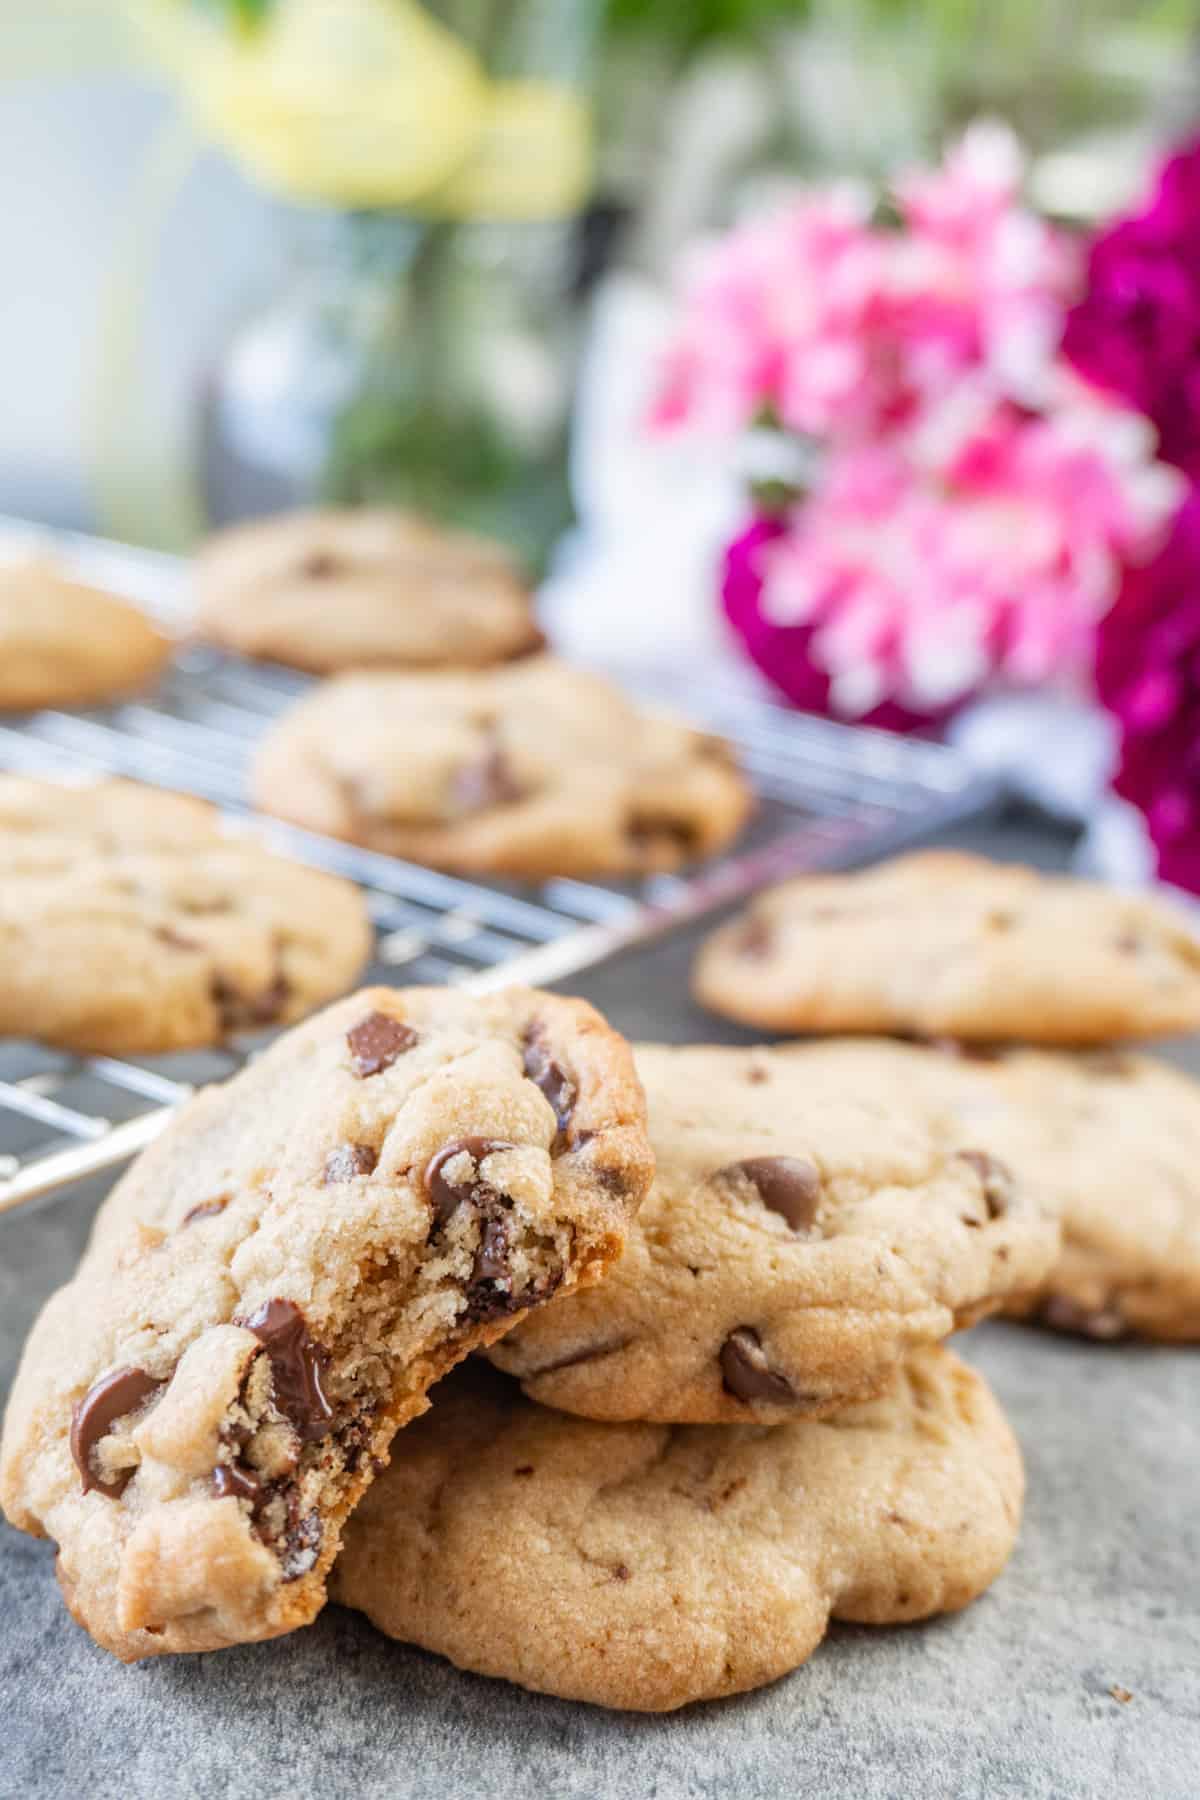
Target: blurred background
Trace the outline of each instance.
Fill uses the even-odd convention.
[[[1200,9],[1190,0],[928,0],[7,0],[0,19],[0,202],[8,263],[0,353],[0,511],[165,548],[186,548],[213,524],[315,500],[408,504],[511,541],[539,577],[560,648],[609,661],[742,655],[794,703],[904,729],[941,729],[984,696],[1082,708],[1054,760],[1087,746],[1056,802],[1086,809],[1114,754],[1112,717],[1125,735],[1125,779],[1174,878],[1200,886],[1200,736],[1142,635],[1132,657],[1146,681],[1118,695],[1103,666],[1130,658],[1114,620],[1197,592],[1187,489],[1200,456],[1200,160]],[[983,754],[1030,726],[1000,726],[992,709]],[[1028,550],[996,576],[995,544]],[[1132,732],[1158,734],[1135,772]],[[882,367],[909,371],[878,399]]]

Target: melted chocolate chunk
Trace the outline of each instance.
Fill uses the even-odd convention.
[[[311,1570],[317,1561],[322,1537],[322,1525],[318,1514],[314,1509],[289,1528],[279,1555],[282,1577],[285,1583],[297,1579]]]
[[[436,1228],[444,1228],[462,1202],[469,1202],[477,1206],[486,1205],[497,1198],[495,1191],[479,1176],[479,1165],[491,1153],[517,1148],[512,1142],[475,1136],[469,1136],[447,1144],[429,1160],[424,1173],[424,1184],[434,1210]],[[458,1185],[449,1180],[443,1172],[447,1164],[463,1155],[470,1157],[475,1172]]]
[[[346,1034],[354,1071],[357,1076],[364,1079],[386,1070],[403,1054],[415,1046],[418,1041],[418,1034],[400,1021],[381,1011],[373,1011]]]
[[[525,791],[516,778],[511,765],[502,747],[493,740],[479,758],[462,766],[456,773],[453,784],[453,799],[457,809],[467,814],[517,802],[525,797]]]
[[[333,1410],[322,1386],[328,1358],[325,1349],[310,1336],[302,1311],[291,1300],[272,1298],[247,1317],[236,1318],[233,1322],[252,1332],[264,1346],[272,1367],[275,1404],[305,1441],[318,1441],[333,1430]]]
[[[510,1281],[511,1273],[508,1257],[510,1247],[507,1216],[486,1219],[481,1223],[480,1244],[474,1262],[472,1273],[472,1284]]]
[[[374,1171],[378,1160],[377,1154],[371,1146],[356,1142],[345,1142],[335,1147],[327,1156],[323,1172],[323,1183],[327,1185],[348,1181],[359,1175],[368,1175]]]
[[[722,1177],[731,1179],[744,1178],[754,1186],[763,1204],[783,1217],[793,1231],[808,1230],[814,1225],[821,1196],[820,1172],[810,1161],[786,1156],[764,1156],[742,1160],[730,1165],[719,1172]]]
[[[360,1416],[339,1427],[337,1433],[337,1443],[342,1455],[344,1469],[348,1473],[354,1473],[361,1463],[364,1453],[368,1450],[372,1436],[375,1406],[366,1406]]]
[[[1131,1328],[1115,1302],[1095,1307],[1086,1307],[1064,1295],[1052,1295],[1043,1303],[1038,1316],[1041,1322],[1056,1330],[1100,1341],[1115,1341],[1131,1334]]]
[[[432,1157],[425,1171],[425,1184],[435,1213],[434,1234],[445,1228],[460,1206],[467,1203],[478,1216],[479,1241],[466,1294],[468,1317],[475,1320],[496,1316],[513,1309],[512,1274],[509,1259],[510,1244],[508,1203],[478,1173],[483,1159],[493,1152],[516,1147],[505,1141],[471,1137],[450,1143]],[[443,1170],[451,1160],[469,1155],[475,1172],[461,1184],[449,1182]]]
[[[725,1389],[738,1399],[748,1402],[762,1401],[777,1405],[795,1404],[796,1394],[786,1378],[770,1367],[757,1332],[751,1327],[739,1327],[732,1332],[722,1347],[719,1358]]]
[[[255,1471],[239,1463],[217,1465],[212,1472],[212,1490],[215,1497],[220,1498],[231,1496],[257,1503],[261,1498],[264,1484],[261,1476]]]
[[[526,1077],[539,1089],[554,1111],[559,1134],[565,1134],[578,1096],[577,1085],[550,1053],[540,1026],[535,1023],[525,1032],[523,1066]]]
[[[91,1454],[97,1443],[107,1435],[117,1420],[138,1410],[166,1384],[135,1367],[124,1367],[111,1372],[96,1383],[73,1408],[69,1439],[72,1456],[82,1476],[82,1493],[95,1489],[113,1500],[120,1496],[134,1473],[132,1468],[121,1471],[107,1481],[96,1474],[91,1466]]]
[[[997,1219],[1008,1213],[1014,1194],[1015,1184],[1013,1174],[1004,1163],[987,1152],[978,1150],[958,1151],[958,1160],[965,1162],[977,1172],[990,1219]]]
[[[248,997],[222,975],[214,975],[211,985],[212,998],[219,1012],[222,1031],[227,1033],[267,1026],[280,1018],[288,1002],[291,988],[281,972],[257,995]]]
[[[181,1228],[208,1217],[219,1216],[226,1209],[231,1197],[227,1193],[196,1205],[187,1212],[181,1222]]]

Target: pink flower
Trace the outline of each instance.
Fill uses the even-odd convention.
[[[1000,126],[975,126],[935,169],[905,173],[894,188],[900,229],[885,228],[853,189],[807,197],[708,246],[687,277],[678,327],[666,356],[653,424],[738,434],[754,424],[807,444],[804,456],[754,456],[761,469],[801,469],[810,485],[781,516],[756,520],[729,548],[723,606],[751,655],[797,703],[906,726],[938,720],[990,680],[1023,685],[1085,677],[1100,621],[1116,599],[1126,567],[1152,555],[1179,494],[1174,478],[1156,460],[1146,420],[1105,399],[1062,359],[1062,326],[1081,279],[1081,251],[1019,202],[1023,163],[1014,137]],[[1200,170],[1182,158],[1170,166],[1151,237],[1190,230]],[[1128,355],[1144,385],[1147,346],[1139,341]],[[1176,327],[1185,308],[1173,290],[1162,311]],[[1180,406],[1189,404],[1187,381],[1176,378]]]
[[[824,432],[869,379],[863,352],[863,323],[877,279],[878,248],[867,226],[867,202],[858,191],[847,188],[801,201],[773,217],[746,225],[699,251],[685,274],[685,299],[680,327],[665,355],[660,385],[652,408],[651,425],[663,429],[686,422],[703,430],[735,431],[769,408],[807,432]],[[801,388],[793,386],[798,364],[806,370]]]
[[[1111,409],[1081,409],[1043,420],[1004,403],[954,430],[898,438],[832,455],[819,488],[752,547],[759,584],[751,605],[742,586],[734,622],[761,664],[764,649],[787,650],[780,633],[801,631],[804,661],[828,683],[820,702],[845,716],[869,716],[888,701],[913,718],[942,716],[993,676],[1017,685],[1084,674],[1090,663],[1096,625],[1118,593],[1124,561],[1148,551],[1176,499],[1173,481],[1146,480],[1136,429]],[[797,686],[790,663],[786,691]]]
[[[661,430],[688,424],[707,431],[737,431],[765,413],[802,435],[858,441],[905,423],[967,369],[989,369],[998,392],[1024,398],[1037,392],[1056,345],[1064,306],[1078,282],[1078,258],[1069,241],[1020,207],[1016,197],[1021,165],[1014,138],[999,127],[973,129],[938,171],[906,175],[897,187],[905,231],[870,224],[867,198],[853,188],[801,196],[777,213],[739,228],[705,249],[685,273],[680,324],[665,356],[650,423]]]

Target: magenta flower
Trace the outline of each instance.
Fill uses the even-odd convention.
[[[813,658],[814,625],[776,625],[765,615],[762,604],[764,581],[764,550],[786,535],[787,527],[780,519],[756,518],[726,550],[723,569],[722,602],[725,615],[753,662],[793,704],[809,712],[830,714],[831,677]],[[930,729],[940,722],[940,714],[914,712],[890,700],[883,700],[863,713],[860,722],[903,732]]]
[[[1090,248],[1086,294],[1068,315],[1063,341],[1064,353],[1089,380],[1146,414],[1159,431],[1160,454],[1200,481],[1200,137],[1164,165],[1146,209],[1102,233]]]
[[[1129,574],[1121,598],[1100,626],[1096,671],[1099,696],[1120,723],[1121,755],[1115,787],[1144,813],[1163,878],[1200,893],[1200,489],[1194,489],[1178,516],[1170,539],[1154,562]]]

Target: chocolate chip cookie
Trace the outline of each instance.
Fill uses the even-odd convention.
[[[498,544],[445,529],[408,513],[364,509],[307,511],[235,526],[210,540],[197,559],[199,633],[241,653],[324,674],[357,667],[483,666],[529,652],[541,643],[528,587],[508,552]]]
[[[76,582],[49,560],[33,559],[0,567],[0,709],[17,710],[88,704],[120,696],[147,684],[159,673],[171,654],[171,644],[141,610],[105,592]]]
[[[78,1050],[119,1053],[153,1053],[212,1044],[238,1031],[295,1020],[353,984],[367,962],[372,938],[365,903],[357,888],[339,878],[274,856],[249,839],[223,834],[218,813],[205,802],[119,780],[78,787],[0,774],[0,1031]]]
[[[1165,1062],[1119,1048],[1066,1052],[943,1043],[928,1046],[864,1038],[821,1041],[772,1052],[855,1092],[902,1096],[906,1106],[939,1123],[939,1132],[971,1143],[989,1168],[1035,1190],[1062,1218],[1063,1250],[1042,1279],[1010,1292],[1003,1310],[1103,1341],[1135,1335],[1170,1341],[1200,1341],[1200,1082]]]
[[[883,1389],[903,1355],[1038,1287],[1052,1268],[1059,1246],[1059,1225],[1046,1196],[982,1145],[971,1121],[903,1084],[889,1064],[878,1068],[852,1044],[825,1056],[822,1045],[776,1050],[642,1046],[634,1053],[646,1093],[657,1174],[624,1256],[602,1289],[554,1305],[494,1348],[492,1358],[539,1402],[596,1419],[697,1423],[769,1421],[824,1414]]]
[[[938,851],[909,855],[857,873],[804,876],[770,890],[707,941],[695,965],[694,992],[711,1010],[758,1028],[794,1032],[859,1031],[1080,1044],[1184,1032],[1200,1027],[1200,935],[1167,901],[962,854]]]
[[[561,875],[615,875],[670,868],[717,851],[732,839],[748,814],[751,798],[726,746],[673,720],[638,710],[604,679],[544,657],[481,673],[416,675],[366,674],[341,677],[302,700],[263,741],[253,772],[253,793],[259,807],[310,828],[422,863],[460,872],[505,874],[532,879]]]
[[[348,998],[283,1037],[230,1083],[201,1092],[120,1182],[101,1212],[78,1274],[48,1302],[29,1339],[10,1400],[0,1452],[0,1502],[14,1526],[58,1541],[60,1579],[71,1610],[98,1641],[126,1660],[272,1637],[309,1621],[320,1607],[345,1518],[385,1460],[394,1430],[424,1409],[426,1388],[473,1347],[489,1343],[535,1305],[598,1278],[618,1252],[652,1169],[642,1099],[627,1046],[586,1004],[518,988],[484,999],[444,989],[372,990]]]
[[[754,1688],[797,1668],[817,1648],[832,1618],[874,1625],[906,1622],[964,1608],[1000,1574],[1015,1542],[1023,1496],[1022,1459],[1008,1426],[985,1382],[944,1349],[928,1347],[909,1356],[886,1395],[826,1421],[800,1420],[766,1429],[597,1424],[543,1410],[476,1368],[462,1371],[436,1392],[432,1411],[405,1435],[403,1450],[354,1516],[332,1583],[332,1597],[362,1610],[385,1633],[446,1656],[460,1667],[572,1699],[653,1713]]]
[[[1078,1056],[1013,1050],[977,1075],[978,1086],[993,1088],[997,1097],[985,1114],[991,1096],[969,1099],[981,1138],[1015,1168],[1034,1170],[1062,1208],[1063,1248],[1059,1260],[1034,1297],[1011,1303],[1008,1310],[1025,1313],[1054,1328],[1109,1342],[1132,1335],[1168,1341],[1200,1343],[1200,1083],[1161,1061],[1112,1049]]]

